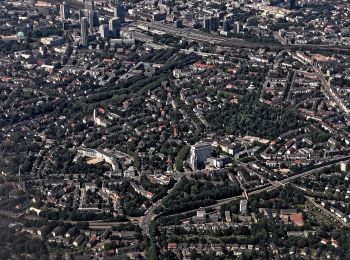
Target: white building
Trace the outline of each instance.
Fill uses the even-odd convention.
[[[200,218],[205,218],[206,216],[206,211],[204,210],[198,210],[197,213],[197,217]]]
[[[240,200],[240,213],[242,214],[246,214],[247,212],[247,207],[248,201],[246,200]]]
[[[207,159],[211,157],[212,149],[211,150],[211,145],[207,143],[198,143],[198,144],[191,146],[190,155],[190,163],[193,170],[196,170],[202,166],[204,166],[204,164],[207,160]]]
[[[344,162],[340,162],[340,168],[342,172],[347,172],[348,170],[348,162],[346,161],[342,161]]]

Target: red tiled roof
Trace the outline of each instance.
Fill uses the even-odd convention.
[[[302,213],[296,213],[298,214],[294,214],[290,216],[291,221],[296,225],[299,226],[303,226],[304,224],[303,216]]]

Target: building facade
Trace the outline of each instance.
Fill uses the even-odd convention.
[[[196,170],[203,167],[208,158],[210,158],[212,153],[211,145],[207,143],[199,143],[197,144],[192,146],[190,152],[190,163],[193,170]]]
[[[89,46],[88,45],[88,18],[86,17],[82,17],[81,20],[81,44],[85,47]]]

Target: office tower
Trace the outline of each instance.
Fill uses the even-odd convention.
[[[166,14],[161,12],[155,12],[154,14],[153,12],[152,19],[154,21],[161,21],[166,19]]]
[[[230,30],[230,21],[228,20],[224,20],[223,23],[223,29],[225,32],[229,32]]]
[[[70,9],[69,4],[68,4],[65,2],[63,2],[60,6],[60,18],[63,19],[68,19],[70,14]]]
[[[240,33],[240,30],[241,26],[239,22],[235,22],[234,25],[234,32],[236,33]]]
[[[94,17],[94,12],[92,10],[88,10],[88,22],[90,31],[91,33],[94,26],[94,19],[93,15]]]
[[[85,5],[85,9],[90,10],[94,10],[94,1],[92,0],[84,0]]]
[[[183,26],[182,20],[179,19],[174,22],[176,23],[174,23],[176,28],[182,28]]]
[[[70,26],[69,22],[67,22],[63,21],[62,24],[63,31],[64,30],[68,30],[69,28],[69,24]]]
[[[247,213],[247,209],[248,201],[246,200],[240,200],[240,212],[241,214],[245,214]]]
[[[210,30],[211,20],[210,18],[204,18],[203,21],[203,29],[209,31]]]
[[[120,19],[120,23],[125,23],[125,10],[124,6],[121,5],[117,5],[114,9],[114,16],[115,18],[119,18]]]
[[[170,6],[166,6],[164,10],[166,14],[167,15],[171,15],[172,11],[172,10]]]
[[[120,27],[121,27],[119,18],[112,18],[109,22],[109,29],[112,37],[116,38],[120,37]]]
[[[219,28],[219,17],[213,16],[212,18],[211,16],[210,23],[210,30],[213,31],[217,31]]]
[[[212,152],[211,145],[206,143],[198,143],[198,144],[191,146],[190,155],[190,163],[193,170],[197,170],[199,168],[204,167],[204,165],[208,158],[210,158]]]
[[[82,17],[81,20],[81,43],[84,47],[88,46],[88,18],[86,17]]]
[[[292,10],[297,8],[297,0],[289,0],[290,2],[290,9]]]
[[[94,27],[100,26],[99,25],[99,15],[98,11],[94,11],[93,14],[93,21]]]
[[[102,25],[100,25],[99,30],[99,32],[102,38],[107,39],[105,38],[109,38],[109,34],[110,34],[109,30],[108,25],[104,24]]]
[[[99,21],[98,12],[96,11],[90,10],[89,9],[87,14],[89,26],[90,32],[92,32],[92,29],[95,27],[99,26]]]
[[[85,13],[84,10],[80,9],[79,12],[79,19],[81,20],[82,17],[85,17]]]

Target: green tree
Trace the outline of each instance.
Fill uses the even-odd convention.
[[[182,172],[184,170],[183,167],[183,163],[187,156],[188,156],[190,149],[191,148],[187,145],[186,145],[182,147],[177,154],[176,158],[175,159],[175,166],[177,170]]]

